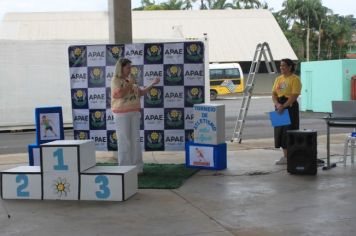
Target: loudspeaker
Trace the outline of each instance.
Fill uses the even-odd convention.
[[[317,174],[317,132],[312,130],[288,130],[287,133],[287,171],[292,174],[315,175]]]

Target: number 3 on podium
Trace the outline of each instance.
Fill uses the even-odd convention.
[[[96,197],[99,199],[107,199],[110,195],[110,189],[108,187],[109,181],[107,177],[108,176],[104,176],[100,175],[95,178],[95,183],[98,184],[99,184],[100,190],[101,191],[96,191]]]

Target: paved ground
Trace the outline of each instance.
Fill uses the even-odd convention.
[[[55,235],[199,235],[213,236],[244,235],[252,236],[289,235],[356,235],[356,167],[348,163],[346,167],[340,165],[328,171],[318,170],[317,176],[299,176],[287,174],[284,166],[274,166],[273,161],[281,155],[280,151],[271,148],[272,139],[257,139],[245,141],[242,145],[228,144],[228,169],[224,171],[201,171],[187,181],[181,188],[174,190],[141,190],[126,202],[115,203],[72,201],[34,201],[0,200],[0,236],[24,235],[28,236]],[[144,162],[169,163],[184,163],[184,152],[145,153]],[[26,154],[0,155],[0,169],[5,169],[17,165],[26,164]],[[333,161],[338,161],[343,150],[344,135],[332,135],[332,147]],[[325,158],[325,137],[318,136],[318,158]],[[97,161],[116,161],[106,153],[97,153]]]

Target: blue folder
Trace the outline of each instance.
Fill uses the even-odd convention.
[[[284,109],[282,113],[276,112],[278,111],[273,111],[269,113],[270,119],[273,127],[283,126],[290,125],[291,123],[289,114],[288,109]]]

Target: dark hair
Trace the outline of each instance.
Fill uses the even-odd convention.
[[[122,67],[126,66],[127,64],[131,64],[132,63],[131,60],[130,60],[126,58],[121,58],[119,61]]]
[[[290,59],[288,58],[284,58],[286,59],[282,59],[281,62],[283,62],[287,64],[291,69],[291,72],[295,72],[295,68],[296,64]]]

